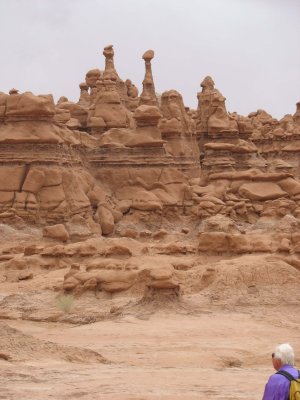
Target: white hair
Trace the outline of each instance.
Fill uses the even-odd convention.
[[[291,345],[287,343],[285,343],[277,346],[274,353],[274,357],[281,360],[282,364],[285,365],[289,365],[293,366],[295,357],[294,355],[294,351]]]

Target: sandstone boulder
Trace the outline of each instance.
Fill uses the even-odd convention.
[[[278,182],[278,184],[281,188],[283,190],[289,194],[291,196],[295,196],[300,194],[300,182],[297,180],[292,178],[288,178]]]
[[[110,210],[106,207],[102,205],[99,205],[96,214],[101,227],[102,232],[104,235],[108,235],[112,233],[114,230],[114,216]]]
[[[156,289],[172,289],[179,288],[179,283],[175,277],[174,276],[174,270],[173,266],[169,265],[163,265],[163,266],[151,269],[149,274],[150,280],[147,284],[148,287]]]
[[[153,211],[162,210],[163,206],[161,200],[153,193],[148,191],[142,190],[137,192],[132,200],[132,205],[131,207],[138,210],[147,211]]]
[[[68,232],[63,224],[55,224],[57,225],[48,226],[44,227],[43,232],[43,236],[46,237],[59,240],[64,242],[68,241],[69,237],[69,233]]]
[[[262,201],[267,200],[273,200],[282,197],[286,197],[288,196],[287,192],[283,191],[279,185],[271,182],[257,182],[253,183],[246,183],[241,186],[239,190],[239,194],[244,197],[253,200],[258,200]]]
[[[66,275],[65,280],[63,284],[63,289],[66,291],[74,291],[77,293],[81,293],[88,290],[101,290],[112,293],[127,290],[133,285],[137,274],[136,272],[128,271],[117,271],[99,270],[101,271],[80,272],[72,271],[71,274]]]

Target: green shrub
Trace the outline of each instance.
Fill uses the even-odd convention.
[[[60,310],[66,313],[68,313],[70,312],[74,302],[74,296],[70,294],[62,294],[58,296],[56,300],[57,300],[57,305]]]

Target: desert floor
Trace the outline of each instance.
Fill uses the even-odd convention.
[[[296,319],[299,314],[297,306],[215,307],[195,307],[197,296],[190,296],[185,302],[193,304],[191,313],[187,308],[175,310],[142,311],[134,308],[114,318],[83,325],[59,323],[27,321],[15,319],[2,322],[3,326],[15,328],[19,335],[25,334],[36,339],[63,345],[60,349],[70,346],[93,350],[101,354],[108,361],[104,362],[90,362],[89,357],[76,359],[76,350],[69,362],[61,358],[62,350],[48,358],[42,351],[36,353],[34,345],[29,344],[25,353],[29,356],[21,361],[0,359],[0,376],[1,386],[0,399],[22,400],[67,399],[146,399],[224,399],[261,399],[267,377],[273,372],[271,365],[271,353],[276,343],[289,342],[300,349],[300,334]],[[1,348],[2,354],[7,349]]]

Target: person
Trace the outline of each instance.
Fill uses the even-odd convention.
[[[272,360],[273,366],[276,371],[283,371],[287,372],[293,376],[294,378],[298,378],[298,371],[294,367],[294,361],[295,359],[293,347],[287,343],[285,343],[277,346],[274,353],[272,355]],[[290,381],[284,376],[275,372],[269,379],[265,387],[264,394],[262,400],[289,400],[289,395]]]

